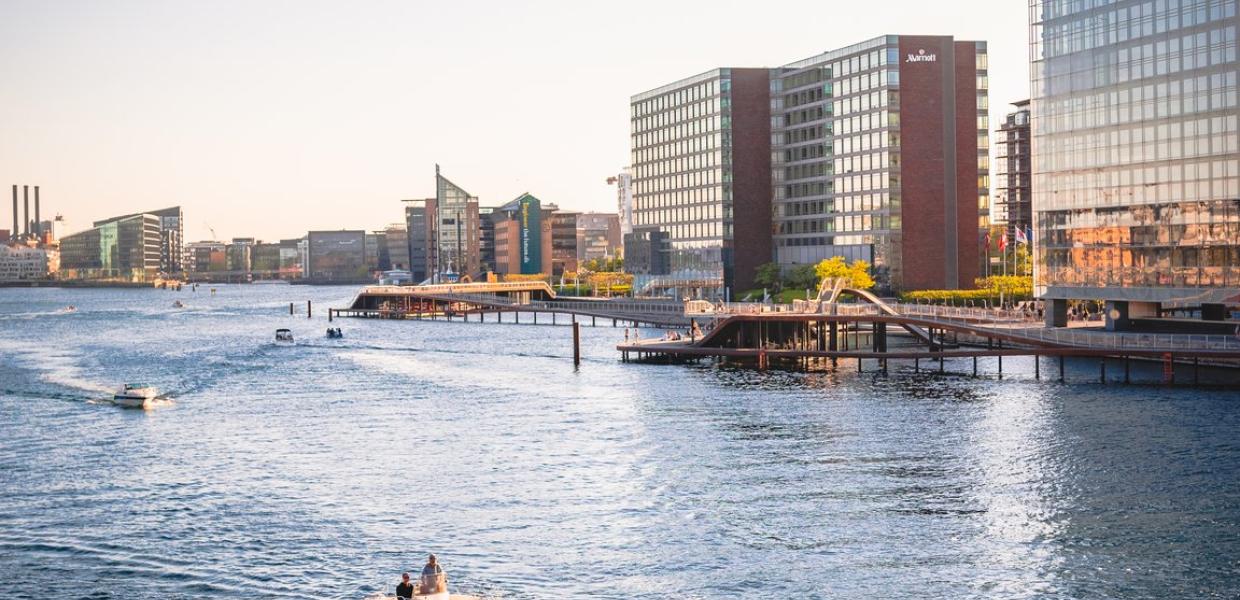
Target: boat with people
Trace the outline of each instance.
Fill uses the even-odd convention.
[[[448,589],[447,575],[434,554],[431,553],[425,566],[421,569],[419,577],[413,580],[408,572],[402,574],[401,580],[396,586],[394,595],[389,595],[385,592],[381,592],[368,596],[366,600],[479,600],[474,596],[451,594]]]
[[[343,339],[343,334],[341,328],[328,328],[326,331],[326,337],[330,339]]]
[[[284,328],[276,329],[275,338],[276,344],[289,345],[294,344],[294,337],[290,329]]]
[[[142,383],[128,383],[114,393],[114,403],[120,406],[132,408],[144,408],[148,407],[150,403],[158,397],[159,393],[157,388],[148,384]]]
[[[175,308],[184,308],[185,305],[179,300],[175,300],[173,304],[171,305]]]

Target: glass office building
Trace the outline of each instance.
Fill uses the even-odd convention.
[[[479,242],[479,208],[478,199],[440,174],[436,164],[436,183],[435,214],[431,232],[434,237],[433,251],[436,277],[445,277],[451,281],[460,276],[478,274],[480,267]]]
[[[1226,304],[1240,301],[1240,149],[1237,145],[1237,54],[1238,0],[1034,0],[1030,2],[1033,182],[1037,293],[1050,301],[1047,322],[1064,325],[1067,299],[1099,299],[1108,301],[1108,327],[1124,328],[1132,317],[1156,316],[1162,304],[1200,306],[1206,319],[1222,319]]]
[[[637,288],[657,292],[682,288],[709,296],[720,296],[752,287],[755,268],[770,260],[769,70],[719,68],[636,95],[631,98],[632,230],[667,242],[652,250],[667,255],[633,264]]]
[[[771,83],[774,258],[785,269],[837,256],[870,262],[879,289],[970,288],[978,272],[977,231],[986,225],[988,202],[987,50],[984,42],[958,41],[946,36],[905,36],[886,35],[773,69]]]

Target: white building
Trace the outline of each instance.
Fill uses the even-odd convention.
[[[29,280],[43,280],[48,279],[59,270],[59,251],[52,249],[37,248],[21,245],[0,245],[0,282],[7,282]]]

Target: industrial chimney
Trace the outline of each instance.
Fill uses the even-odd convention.
[[[19,221],[18,204],[18,185],[12,185],[13,201],[12,207],[13,213],[13,228],[10,237],[12,240],[16,240],[19,231],[18,226]]]
[[[24,219],[24,234],[29,235],[30,233],[30,215],[29,192],[29,186],[23,185]]]
[[[39,185],[34,186],[35,208],[35,216],[33,224],[35,235],[40,238],[42,237],[42,228],[40,216],[40,206]]]

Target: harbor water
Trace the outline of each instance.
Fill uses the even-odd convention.
[[[992,361],[983,361],[981,378],[968,377],[972,363],[947,364],[947,375],[895,364],[887,375],[844,361],[835,371],[758,371],[711,363],[672,365],[621,363],[614,347],[624,335],[608,321],[582,328],[583,365],[573,369],[570,327],[544,325],[512,324],[336,319],[344,339],[326,339],[326,308],[346,306],[355,288],[255,285],[172,291],[149,289],[0,289],[0,598],[357,598],[393,587],[401,572],[419,569],[428,551],[438,553],[456,591],[497,598],[1234,598],[1240,595],[1240,390],[1223,387],[1100,384],[1097,361],[1069,362],[1067,383],[1033,380],[1032,359],[1006,359],[1001,380]],[[126,381],[157,385],[168,397],[148,411],[116,408],[106,400]],[[280,326],[292,329],[297,343],[277,346],[272,335]],[[1133,376],[1154,382],[1162,367],[1137,365]]]

